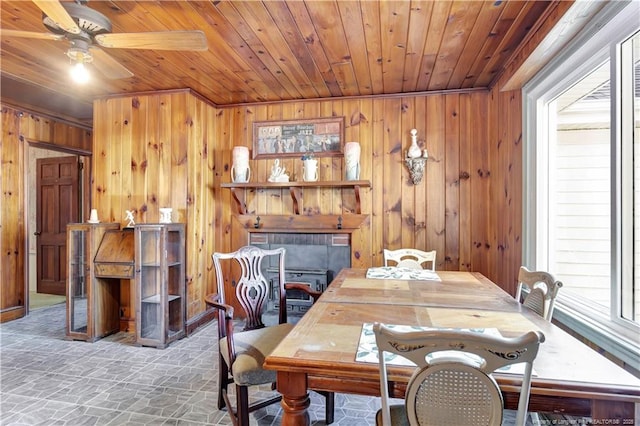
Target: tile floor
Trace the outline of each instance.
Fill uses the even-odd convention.
[[[231,425],[227,412],[217,410],[217,348],[215,324],[209,324],[188,337],[175,342],[165,349],[159,349],[135,346],[132,334],[118,333],[93,343],[65,340],[65,305],[60,304],[34,311],[27,317],[0,325],[0,425],[70,425]],[[336,397],[335,425],[375,425],[375,412],[379,406],[378,398],[339,394]],[[254,413],[251,420],[254,425],[280,425],[281,408],[276,404]],[[312,405],[310,410],[311,424],[324,425],[324,398],[311,392]],[[513,413],[509,413],[502,425],[513,424]]]
[[[227,412],[217,410],[217,348],[215,324],[209,324],[188,337],[172,343],[165,349],[159,349],[135,346],[132,334],[118,333],[92,343],[65,340],[65,305],[61,304],[33,311],[27,317],[0,325],[0,425],[231,425]],[[379,404],[376,398],[342,395],[336,395],[336,425],[374,425],[374,416]],[[280,424],[280,407],[276,404],[252,414],[252,424],[261,425]],[[312,392],[311,420],[316,425],[324,424],[324,398]],[[261,393],[272,391],[267,387],[254,395],[258,399]]]

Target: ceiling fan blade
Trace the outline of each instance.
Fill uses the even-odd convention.
[[[96,35],[95,39],[100,46],[110,48],[146,49],[159,50],[176,50],[199,51],[207,50],[207,41],[203,32],[198,30],[193,31],[178,31],[156,32],[128,33],[113,33]]]
[[[69,33],[75,34],[79,34],[81,30],[73,19],[59,1],[43,0],[32,0],[35,5],[42,10],[42,12],[57,24],[60,28]]]
[[[123,79],[132,77],[134,74],[129,70],[105,52],[97,48],[92,48],[90,51],[93,58],[93,63],[98,70],[109,79]]]
[[[49,40],[60,40],[64,39],[64,35],[55,34],[47,32],[43,33],[27,31],[18,30],[4,29],[0,28],[0,38],[9,37],[16,37],[36,39]]]

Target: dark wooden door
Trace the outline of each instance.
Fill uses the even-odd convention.
[[[78,222],[78,201],[79,197],[78,186],[78,159],[74,155],[65,157],[37,159],[37,195],[36,218],[37,252],[37,292],[60,295],[66,295],[65,287],[67,269],[66,254],[66,224]]]

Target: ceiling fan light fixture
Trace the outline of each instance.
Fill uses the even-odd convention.
[[[93,56],[88,50],[78,49],[71,47],[66,53],[69,58],[74,62],[79,63],[89,63],[93,61]]]
[[[76,62],[72,67],[70,73],[73,81],[79,84],[84,84],[89,80],[90,76],[89,72],[83,62]]]

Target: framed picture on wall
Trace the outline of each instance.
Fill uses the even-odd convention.
[[[322,118],[276,121],[253,122],[253,159],[268,158],[297,157],[311,152],[317,157],[342,155],[344,142],[344,117],[331,117],[329,118]]]

